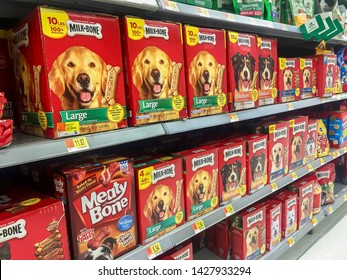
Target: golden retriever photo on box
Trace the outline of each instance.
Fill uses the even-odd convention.
[[[196,171],[194,175],[191,179],[188,186],[187,195],[190,200],[191,200],[192,204],[193,205],[197,205],[195,204],[201,203],[211,198],[212,181],[212,177],[210,173],[208,171],[204,170],[200,170]]]
[[[301,221],[305,219],[306,217],[310,216],[311,212],[310,202],[310,198],[308,197],[304,197],[301,202]]]
[[[247,251],[246,252],[246,258],[251,255],[258,250],[259,250],[259,226],[256,226],[246,231],[245,238]]]
[[[293,88],[293,71],[290,69],[285,69],[283,72],[284,86],[284,90],[292,90]]]
[[[303,71],[303,80],[304,88],[310,88],[311,86],[311,73],[310,69],[306,68]]]
[[[172,189],[165,185],[161,184],[154,188],[148,197],[144,208],[143,212],[146,218],[150,221],[150,225],[154,225],[163,221],[167,219],[172,216],[174,206],[175,198]]]
[[[282,143],[277,142],[273,147],[272,147],[270,156],[271,166],[271,173],[273,173],[283,169],[284,151],[285,153],[284,148]]]
[[[291,140],[291,151],[292,155],[291,160],[292,163],[301,160],[303,155],[302,154],[303,148],[304,150],[303,143],[302,135],[296,135],[298,136],[294,136]]]
[[[201,51],[192,59],[189,70],[189,81],[191,85],[194,89],[194,96],[196,97],[217,95],[218,93],[216,89],[218,76],[218,67],[219,65],[217,61],[214,56],[207,51]]]
[[[170,85],[172,73],[172,62],[169,56],[163,51],[159,48],[154,46],[148,46],[143,49],[137,56],[134,61],[132,68],[132,72],[133,82],[140,93],[140,99],[143,100],[165,98],[172,97],[170,89],[172,85]]]
[[[106,68],[107,66],[103,59],[97,54],[85,47],[73,46],[61,53],[54,62],[48,76],[50,88],[61,100],[61,105],[63,110],[71,110],[97,108],[107,106],[107,104],[103,104],[102,100],[105,94],[108,74]]]

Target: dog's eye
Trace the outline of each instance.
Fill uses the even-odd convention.
[[[159,64],[163,65],[164,64],[164,60],[161,59],[159,62]]]
[[[89,67],[91,68],[95,68],[96,66],[94,62],[90,62],[92,63],[89,63]]]
[[[211,61],[209,64],[209,65],[211,68],[213,64],[212,63]]]
[[[22,72],[25,72],[25,68],[23,64],[22,68]]]
[[[69,62],[68,65],[68,67],[74,67],[76,65],[72,62]]]
[[[208,178],[206,176],[202,179],[206,180]]]
[[[200,66],[201,68],[202,64],[201,61],[200,63],[199,61],[198,66]]]
[[[164,192],[163,195],[166,196],[167,194],[167,192]]]
[[[148,59],[147,58],[144,62],[145,64],[149,64],[150,63]]]
[[[194,182],[197,183],[198,183],[198,180],[196,178]]]
[[[158,200],[156,199],[159,197],[155,196],[153,198],[154,200]]]

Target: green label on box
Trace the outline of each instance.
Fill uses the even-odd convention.
[[[42,114],[41,112],[40,116],[38,112],[22,112],[22,118],[24,127],[25,126],[30,126],[28,125],[35,126],[41,126],[42,121],[39,119],[42,119]],[[54,128],[53,112],[43,112],[43,115],[48,129],[49,128]]]

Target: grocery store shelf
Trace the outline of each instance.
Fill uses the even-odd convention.
[[[264,117],[290,111],[295,110],[306,108],[326,103],[347,99],[347,93],[343,93],[327,98],[311,98],[293,102],[270,105],[242,111],[236,111],[232,113],[216,115],[178,121],[163,123],[163,126],[167,134],[172,134],[184,132],[198,129],[202,129],[215,126],[222,125],[237,121],[241,121]]]
[[[265,186],[261,189],[236,201],[218,208],[208,213],[201,217],[186,223],[173,231],[159,238],[145,246],[141,246],[119,258],[120,259],[144,260],[149,258],[146,253],[147,248],[159,242],[163,252],[191,238],[196,234],[193,228],[193,225],[202,219],[205,228],[208,228],[229,216],[244,209],[254,203],[266,197],[272,193],[282,188],[304,176],[316,169],[347,152],[347,149],[337,149],[332,151],[330,155],[314,161],[308,165],[299,169],[296,171],[276,181],[276,184],[268,185]],[[225,209],[231,205],[234,211],[225,214]]]
[[[65,156],[72,154],[71,152],[68,152],[65,141],[70,138],[64,139],[60,139],[54,140],[42,138],[21,133],[15,133],[13,143],[7,148],[0,149],[0,169],[3,168],[31,162],[54,158],[56,157]],[[146,126],[134,128],[134,127],[112,131],[93,134],[85,135],[89,145],[88,151],[112,146],[131,142],[164,135],[165,132],[161,124],[154,124]],[[87,150],[81,150],[78,152],[84,152]]]

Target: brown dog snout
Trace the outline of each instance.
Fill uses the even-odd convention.
[[[160,71],[158,69],[154,69],[151,71],[151,75],[155,81],[158,81],[160,77]]]
[[[203,70],[203,77],[206,81],[209,80],[209,71],[205,70],[204,72]]]
[[[84,73],[82,73],[78,75],[77,78],[78,84],[79,82],[81,86],[84,87],[88,86],[90,82],[90,78],[88,74]]]

